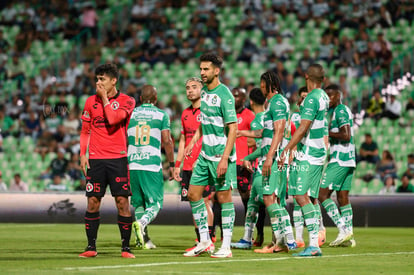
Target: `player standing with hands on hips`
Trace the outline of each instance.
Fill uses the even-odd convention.
[[[86,101],[82,116],[82,128],[80,136],[80,163],[87,182],[86,186],[87,208],[85,215],[85,225],[88,244],[84,252],[78,256],[88,258],[97,256],[96,244],[97,234],[100,222],[100,211],[101,200],[105,193],[106,187],[109,185],[118,210],[118,222],[122,243],[122,258],[136,258],[130,251],[129,245],[131,233],[132,218],[128,198],[131,194],[128,178],[127,145],[127,127],[130,116],[135,106],[134,99],[117,91],[116,86],[118,78],[118,70],[115,64],[105,64],[99,66],[95,69],[96,83],[96,95],[90,96]],[[89,159],[85,154],[89,146]]]

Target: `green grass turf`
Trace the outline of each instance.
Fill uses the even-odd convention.
[[[120,257],[120,239],[117,225],[104,224],[100,227],[97,246],[99,254],[97,258],[86,259],[78,258],[78,254],[83,251],[86,244],[84,225],[78,224],[0,224],[0,274],[120,274],[131,273],[140,274],[148,273],[157,274],[352,274],[414,274],[414,228],[355,228],[354,233],[357,243],[357,247],[330,248],[326,243],[322,248],[323,256],[315,258],[296,258],[291,256],[293,252],[280,254],[257,254],[250,250],[233,250],[233,259],[212,259],[205,255],[194,258],[186,258],[182,256],[183,251],[194,243],[194,231],[192,226],[168,226],[154,225],[149,228],[151,238],[158,248],[154,250],[133,250],[137,259],[124,259]],[[335,228],[327,228],[327,242],[334,240],[337,233]],[[233,241],[238,240],[242,234],[243,227],[235,227]],[[266,228],[266,242],[270,240],[270,229]]]

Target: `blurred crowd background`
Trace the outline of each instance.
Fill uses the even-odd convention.
[[[81,126],[80,115],[87,97],[95,93],[94,67],[107,62],[116,63],[120,69],[119,90],[134,97],[139,105],[140,88],[145,84],[155,85],[159,94],[158,106],[170,113],[173,139],[179,139],[181,111],[190,104],[186,99],[184,84],[187,78],[199,75],[198,58],[204,51],[217,51],[225,61],[220,80],[231,88],[244,87],[248,93],[254,87],[259,86],[260,75],[267,70],[274,70],[281,78],[282,88],[294,111],[298,88],[304,85],[304,72],[309,65],[316,62],[324,66],[327,76],[325,84],[338,83],[343,91],[343,101],[355,113],[357,149],[360,156],[354,180],[353,194],[394,193],[401,185],[411,189],[410,181],[414,176],[414,159],[407,156],[414,151],[413,135],[414,101],[414,87],[412,83],[414,70],[413,1],[359,0],[330,1],[316,0],[202,0],[148,1],[144,0],[48,1],[10,1],[0,2],[0,190],[21,191],[65,191],[84,190],[84,179],[79,168],[79,131]],[[166,192],[178,192],[178,183],[165,181]],[[377,156],[374,161],[366,160],[364,149]],[[384,163],[392,168],[381,170]]]

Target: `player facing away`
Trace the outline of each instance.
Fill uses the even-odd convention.
[[[305,245],[303,238],[303,228],[304,224],[303,219],[303,215],[300,206],[294,198],[293,200],[294,204],[293,215],[293,219],[295,231],[296,241],[298,248],[304,247]],[[296,187],[297,171],[297,161],[296,156],[297,154],[293,152],[293,158],[291,163],[289,167],[289,175],[288,184],[289,186],[288,191],[288,195],[293,196],[294,194],[292,187]],[[297,105],[299,108],[301,104],[306,97],[308,93],[307,87],[306,86],[299,88],[298,93],[299,98],[298,99]],[[290,117],[290,121],[295,124],[296,130],[300,124],[300,112],[298,111],[292,113]],[[296,151],[301,151],[303,145],[300,141],[297,145]]]
[[[170,122],[168,114],[154,105],[157,101],[157,93],[156,88],[150,85],[143,86],[140,98],[142,104],[132,112],[128,126],[128,158],[132,196],[131,203],[135,209],[135,220],[133,227],[138,241],[144,246],[149,241],[145,239],[145,229],[156,217],[163,205],[164,185],[162,170],[161,150],[162,144],[164,148],[167,160],[170,164],[169,171],[170,179],[172,179],[174,164],[174,146],[171,138],[170,129]]]
[[[118,70],[115,64],[105,64],[99,66],[95,69],[96,83],[96,95],[90,96],[85,104],[82,116],[82,128],[80,136],[80,163],[87,182],[86,186],[87,206],[85,217],[85,225],[88,245],[85,251],[78,257],[93,257],[97,256],[96,244],[97,234],[100,222],[100,209],[101,199],[105,195],[106,187],[109,186],[118,210],[118,222],[122,243],[122,258],[136,258],[130,251],[129,245],[131,233],[132,218],[129,205],[130,187],[128,179],[127,142],[126,130],[130,115],[135,106],[134,99],[117,91],[116,86],[118,78]],[[89,146],[89,159],[85,153]],[[85,167],[89,168],[86,173]]]
[[[185,150],[185,155],[189,156],[193,147],[199,138],[203,136],[201,151],[191,177],[188,196],[192,208],[192,212],[200,233],[200,241],[194,249],[185,253],[184,256],[192,257],[197,256],[204,252],[211,252],[215,249],[208,232],[207,211],[202,195],[207,185],[214,185],[218,201],[221,205],[223,236],[222,247],[210,256],[214,258],[223,258],[232,257],[230,245],[234,223],[235,213],[231,190],[236,181],[236,163],[235,144],[237,128],[237,118],[233,97],[229,89],[219,81],[219,75],[223,61],[221,57],[213,53],[205,53],[200,58],[200,70],[201,78],[205,85],[202,90],[201,97],[201,124],[193,138]]]
[[[174,172],[174,179],[181,183],[181,201],[188,201],[188,193],[189,185],[194,165],[198,157],[201,150],[202,137],[198,140],[194,146],[190,156],[184,157],[184,148],[189,144],[195,133],[200,125],[201,119],[200,109],[201,101],[200,95],[203,84],[201,79],[196,77],[188,78],[185,84],[187,98],[191,103],[191,105],[183,111],[181,118],[181,132]],[[213,213],[210,202],[210,197],[214,191],[214,186],[207,185],[203,193],[204,202],[206,206],[208,218],[207,216],[210,238],[214,243]],[[200,236],[198,228],[194,220],[197,243],[200,241]],[[183,161],[183,171],[180,177],[181,164]]]
[[[281,154],[278,163],[282,169],[285,159],[298,143],[302,140],[303,146],[298,155],[297,176],[296,182],[289,184],[295,199],[301,207],[309,234],[309,246],[299,253],[293,256],[321,256],[322,254],[318,242],[318,233],[319,229],[318,214],[312,201],[318,197],[319,189],[322,176],[323,165],[327,155],[327,148],[325,140],[326,133],[328,132],[327,115],[327,111],[329,107],[329,98],[321,87],[325,77],[324,70],[322,66],[318,64],[312,64],[308,69],[305,75],[306,83],[309,93],[301,105],[300,112],[301,122],[299,127]]]
[[[258,219],[260,206],[263,205],[262,181],[261,168],[262,161],[261,152],[261,148],[263,127],[263,120],[265,112],[264,106],[266,99],[259,88],[253,88],[250,93],[250,105],[253,111],[256,115],[250,126],[251,130],[239,130],[237,133],[238,136],[244,136],[249,138],[254,138],[256,149],[252,154],[248,155],[242,159],[243,163],[243,167],[253,173],[253,181],[251,186],[250,195],[247,205],[247,212],[245,217],[244,234],[242,238],[237,243],[231,243],[231,248],[244,249],[250,249],[252,246],[252,237],[255,225]],[[256,159],[260,166],[256,165],[253,166],[251,162],[256,163]],[[263,240],[263,227],[261,230],[261,237]],[[247,140],[249,143],[250,139]]]
[[[349,192],[351,188],[352,177],[356,166],[355,157],[355,148],[353,130],[353,116],[351,110],[345,105],[341,103],[341,92],[338,85],[332,84],[325,88],[325,90],[330,100],[330,111],[332,111],[332,118],[329,127],[330,149],[330,160],[324,174],[319,194],[319,200],[327,212],[328,215],[338,228],[339,233],[336,239],[329,246],[338,246],[350,241],[352,248],[356,245],[353,235],[352,216],[353,218],[352,209],[349,199]],[[336,204],[330,197],[334,190],[337,194],[337,199],[340,206],[341,214]]]

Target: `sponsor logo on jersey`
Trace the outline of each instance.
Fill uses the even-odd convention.
[[[119,103],[117,101],[113,101],[111,104],[111,108],[114,110],[117,110],[119,107]]]
[[[217,97],[215,94],[214,97],[212,99],[212,104],[216,104],[217,102]]]
[[[229,106],[230,105],[232,105],[232,100],[230,98],[228,101]]]

